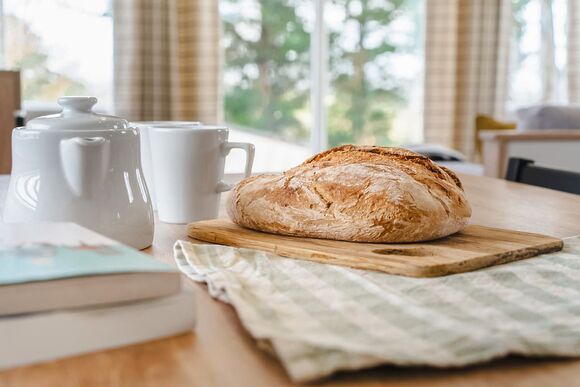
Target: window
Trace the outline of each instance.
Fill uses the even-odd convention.
[[[327,119],[328,144],[333,146],[345,143],[390,145],[421,141],[422,126],[421,114],[423,82],[423,14],[424,0],[372,1],[333,0],[326,3],[325,16],[330,40],[329,49],[329,67],[330,85],[327,97]]]
[[[21,70],[23,100],[28,101],[53,102],[61,95],[88,94],[97,96],[100,101],[96,108],[100,110],[108,110],[112,107],[113,51],[112,22],[109,11],[109,0],[96,0],[86,1],[64,0],[47,1],[43,0],[0,0],[0,7],[3,2],[3,14],[2,27],[4,47],[1,68],[17,68]]]
[[[512,0],[513,20],[513,30],[510,64],[510,78],[508,94],[507,111],[513,111],[522,106],[541,103],[557,103],[564,104],[568,102],[566,69],[567,55],[567,36],[566,32],[567,8],[567,0]]]
[[[225,49],[224,83],[225,87],[225,118],[230,126],[269,139],[269,162],[283,168],[295,164],[295,160],[287,160],[289,145],[298,160],[327,147],[347,143],[388,145],[418,142],[422,136],[423,36],[424,0],[220,0],[223,25],[223,45]]]
[[[310,103],[311,35],[314,26],[313,13],[313,2],[308,0],[221,0],[220,7],[223,24],[223,45],[225,49],[224,84],[225,90],[224,97],[225,117],[227,124],[235,130],[232,137],[239,141],[254,142],[258,150],[255,162],[255,170],[282,170],[299,163],[311,154],[308,144],[312,122],[312,112]]]

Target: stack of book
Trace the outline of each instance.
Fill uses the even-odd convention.
[[[178,270],[138,251],[71,223],[8,225],[0,224],[0,369],[59,358],[72,355],[113,348],[191,331],[195,323],[195,299],[192,289],[181,285]]]

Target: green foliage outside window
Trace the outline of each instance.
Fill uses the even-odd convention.
[[[6,28],[11,34],[6,48],[8,61],[7,68],[20,70],[22,79],[22,99],[27,100],[54,101],[62,95],[80,95],[89,94],[82,82],[73,79],[64,74],[57,73],[50,70],[47,63],[49,58],[39,36],[32,31],[26,22],[13,15],[5,15]]]
[[[294,142],[306,142],[309,136],[310,72],[310,34],[306,26],[314,19],[314,15],[300,15],[299,10],[313,4],[313,0],[256,0],[252,4],[255,8],[250,17],[242,12],[223,12],[224,40],[226,48],[225,71],[233,80],[226,88],[225,110],[227,122],[271,133]],[[340,25],[329,26],[329,78],[330,86],[327,110],[328,141],[331,146],[345,143],[390,144],[389,134],[395,114],[406,101],[407,97],[397,81],[389,75],[388,56],[399,49],[389,38],[388,27],[403,12],[405,7],[420,0],[329,0],[330,6],[343,11]],[[223,9],[232,9],[239,0],[222,0]]]

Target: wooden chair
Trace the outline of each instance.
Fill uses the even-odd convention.
[[[534,161],[520,158],[509,158],[506,179],[507,180],[532,185],[548,188],[569,193],[580,194],[580,173],[542,167],[534,165]]]
[[[9,174],[11,171],[11,136],[12,130],[15,126],[15,119],[14,112],[21,109],[21,96],[20,73],[16,71],[0,71],[0,174]]]

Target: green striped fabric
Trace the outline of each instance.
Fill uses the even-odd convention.
[[[195,281],[207,283],[211,295],[233,305],[246,329],[262,344],[274,351],[293,380],[304,381],[320,378],[339,370],[363,368],[379,364],[418,365],[442,367],[467,365],[510,354],[572,356],[580,356],[580,236],[566,240],[564,251],[468,273],[435,278],[418,279],[285,258],[264,252],[213,245],[201,245],[179,240],[175,245],[175,258],[180,270]]]

